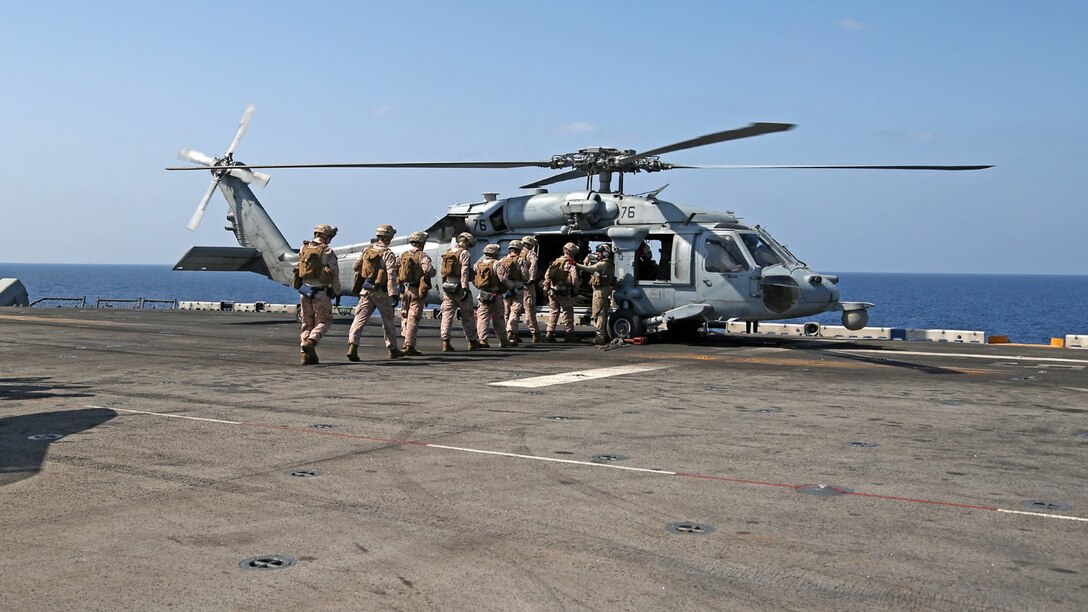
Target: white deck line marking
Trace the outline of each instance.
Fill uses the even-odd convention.
[[[677,472],[648,468],[642,468],[594,462],[547,457],[519,454],[506,452],[482,450],[463,447],[458,447],[434,444],[426,444],[427,447],[473,453],[543,461],[616,469],[639,472],[645,472],[664,475],[677,475]]]
[[[680,473],[667,470],[616,465],[612,464],[529,455],[497,451],[492,451],[444,445],[426,443],[420,445],[425,447],[471,453],[576,465],[615,469],[636,472],[675,476]],[[107,409],[124,412],[225,424],[242,425],[242,422],[188,416],[118,408],[110,408],[90,405],[86,408]],[[992,509],[1001,513],[1069,520],[1077,522],[1088,522],[1088,518],[999,508]]]
[[[1088,364],[1088,360],[1047,357],[1031,357],[1015,355],[1011,356],[1001,355],[987,355],[929,352],[873,349],[844,349],[837,352],[850,353],[877,353],[885,355],[904,355],[957,357],[983,359],[994,361],[1008,360],[1031,361],[1047,361],[1071,363],[1079,363]]]
[[[89,406],[92,408],[96,408],[113,410],[131,413],[151,415],[172,418],[176,418],[200,421],[227,424],[239,425],[242,423],[231,421],[207,418],[196,417],[181,415],[134,410],[119,408],[108,408],[100,406]]]
[[[673,367],[673,364],[634,364],[586,370],[507,381],[488,383],[492,386],[503,386],[532,388],[583,381],[627,374],[656,370]]]
[[[1088,522],[1088,518],[1042,513],[1026,511],[1013,510],[997,508],[996,511],[1004,513],[1034,516],[1048,518],[1053,518],[1084,522]]]

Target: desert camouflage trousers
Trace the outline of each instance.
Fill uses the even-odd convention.
[[[449,340],[453,321],[459,308],[460,318],[466,339],[472,342],[477,342],[477,334],[472,303],[471,294],[465,290],[463,299],[455,299],[449,293],[443,292],[443,300],[441,306],[441,314],[440,335],[442,340]]]
[[[524,292],[523,303],[527,329],[534,335],[538,335],[539,331],[536,315],[537,297],[537,290],[536,283],[526,285]]]
[[[302,319],[300,339],[300,344],[310,340],[317,342],[326,334],[333,322],[332,304],[331,299],[323,289],[315,293],[311,299],[301,295],[300,300]]]
[[[409,291],[405,291],[402,295],[403,303],[402,308],[401,333],[404,340],[404,345],[415,347],[418,325],[422,317],[424,306],[424,301]]]
[[[573,333],[574,329],[573,308],[573,301],[571,295],[559,295],[553,290],[548,290],[549,312],[549,316],[546,330],[548,334],[553,334],[557,326],[561,314],[562,316],[564,328],[567,333]]]
[[[592,303],[592,317],[597,336],[608,337],[607,329],[609,310],[611,306],[612,287],[593,288]]]
[[[488,339],[489,321],[494,328],[496,336],[503,342],[507,341],[505,310],[504,304],[505,300],[500,295],[496,295],[490,302],[479,301],[476,311],[476,325],[479,341],[484,342]]]
[[[503,298],[504,307],[506,312],[506,328],[508,333],[512,332],[516,334],[520,323],[520,316],[524,308],[524,290],[517,290],[512,298]]]
[[[353,311],[354,319],[348,334],[348,343],[358,345],[363,331],[368,320],[375,310],[379,312],[383,327],[386,348],[394,348],[396,344],[396,335],[394,310],[391,299],[385,291],[369,290],[364,290],[360,296],[359,302]]]

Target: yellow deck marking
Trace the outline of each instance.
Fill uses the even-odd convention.
[[[4,315],[0,314],[0,320],[5,320],[27,322],[66,323],[66,324],[110,326],[149,326],[149,323],[129,322],[100,321],[84,319],[76,319],[61,317],[43,317],[31,315]]]

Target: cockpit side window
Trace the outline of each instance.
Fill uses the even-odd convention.
[[[757,266],[766,266],[779,264],[783,264],[782,260],[775,252],[770,245],[765,242],[762,238],[753,233],[741,233],[741,237],[752,256]]]
[[[748,270],[749,265],[740,248],[732,236],[722,235],[708,235],[705,243],[706,255],[704,261],[704,267],[707,272],[722,273],[736,273]]]

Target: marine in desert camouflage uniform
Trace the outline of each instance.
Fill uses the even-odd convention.
[[[473,279],[470,250],[477,243],[472,233],[464,232],[457,237],[455,246],[447,251],[443,256],[442,273],[442,284],[443,300],[441,306],[441,315],[440,334],[442,341],[442,352],[454,351],[450,339],[452,324],[459,309],[465,338],[469,341],[469,350],[477,350],[481,348],[477,340],[477,332],[473,312],[470,285]],[[453,274],[447,274],[447,261],[454,263],[456,269],[449,271]]]
[[[545,276],[544,285],[549,301],[549,316],[545,338],[545,342],[555,342],[555,329],[562,314],[565,331],[564,342],[578,342],[579,338],[574,335],[573,296],[578,288],[578,275],[575,266],[574,258],[578,252],[578,246],[569,242],[563,246],[563,255],[558,258],[551,263]],[[554,265],[560,269],[560,274],[553,279],[552,271]]]
[[[487,244],[483,250],[484,255],[475,265],[475,283],[479,291],[476,313],[476,325],[480,346],[490,348],[487,340],[490,320],[503,348],[511,346],[506,331],[505,300],[508,296],[512,297],[513,282],[509,280],[509,269],[504,262],[497,259],[500,249],[499,244]]]
[[[431,285],[430,279],[434,278],[437,273],[428,254],[423,250],[428,236],[425,232],[415,232],[409,235],[409,249],[400,256],[398,282],[402,283],[403,308],[402,313],[402,334],[404,341],[403,351],[405,355],[412,356],[423,355],[417,348],[416,341],[418,325],[421,318],[428,291]]]
[[[325,223],[314,227],[314,239],[303,244],[303,251],[309,246],[323,247],[320,256],[322,264],[315,275],[300,277],[296,283],[296,288],[300,290],[300,304],[302,319],[300,339],[300,360],[302,365],[318,364],[319,360],[316,351],[316,346],[333,323],[332,306],[331,297],[339,294],[341,289],[337,256],[329,246],[338,229]],[[304,284],[308,287],[309,296],[302,294]]]
[[[607,322],[615,279],[612,246],[605,244],[601,244],[596,247],[597,262],[588,265],[576,264],[577,270],[591,274],[589,283],[593,289],[592,302],[592,315],[596,332],[593,344],[599,345],[608,343]]]
[[[508,244],[509,254],[501,260],[508,271],[508,279],[513,283],[513,287],[504,296],[503,300],[506,313],[506,319],[507,339],[513,344],[521,343],[517,333],[521,313],[524,308],[524,298],[527,263],[521,256],[521,252],[524,246],[523,241],[515,239]]]
[[[361,253],[353,265],[353,269],[362,277],[363,283],[358,304],[354,310],[354,319],[348,334],[349,349],[347,355],[350,361],[359,361],[358,346],[363,330],[370,316],[377,310],[380,314],[384,332],[385,342],[391,360],[403,355],[396,345],[396,333],[394,321],[394,309],[399,299],[399,287],[397,281],[398,262],[396,255],[387,247],[397,231],[391,225],[383,224],[377,228],[375,241]]]
[[[539,285],[538,255],[536,251],[537,241],[534,236],[528,235],[522,238],[523,247],[521,254],[525,287],[523,301],[527,329],[529,330],[532,342],[537,342],[540,337],[536,315],[537,293]]]

